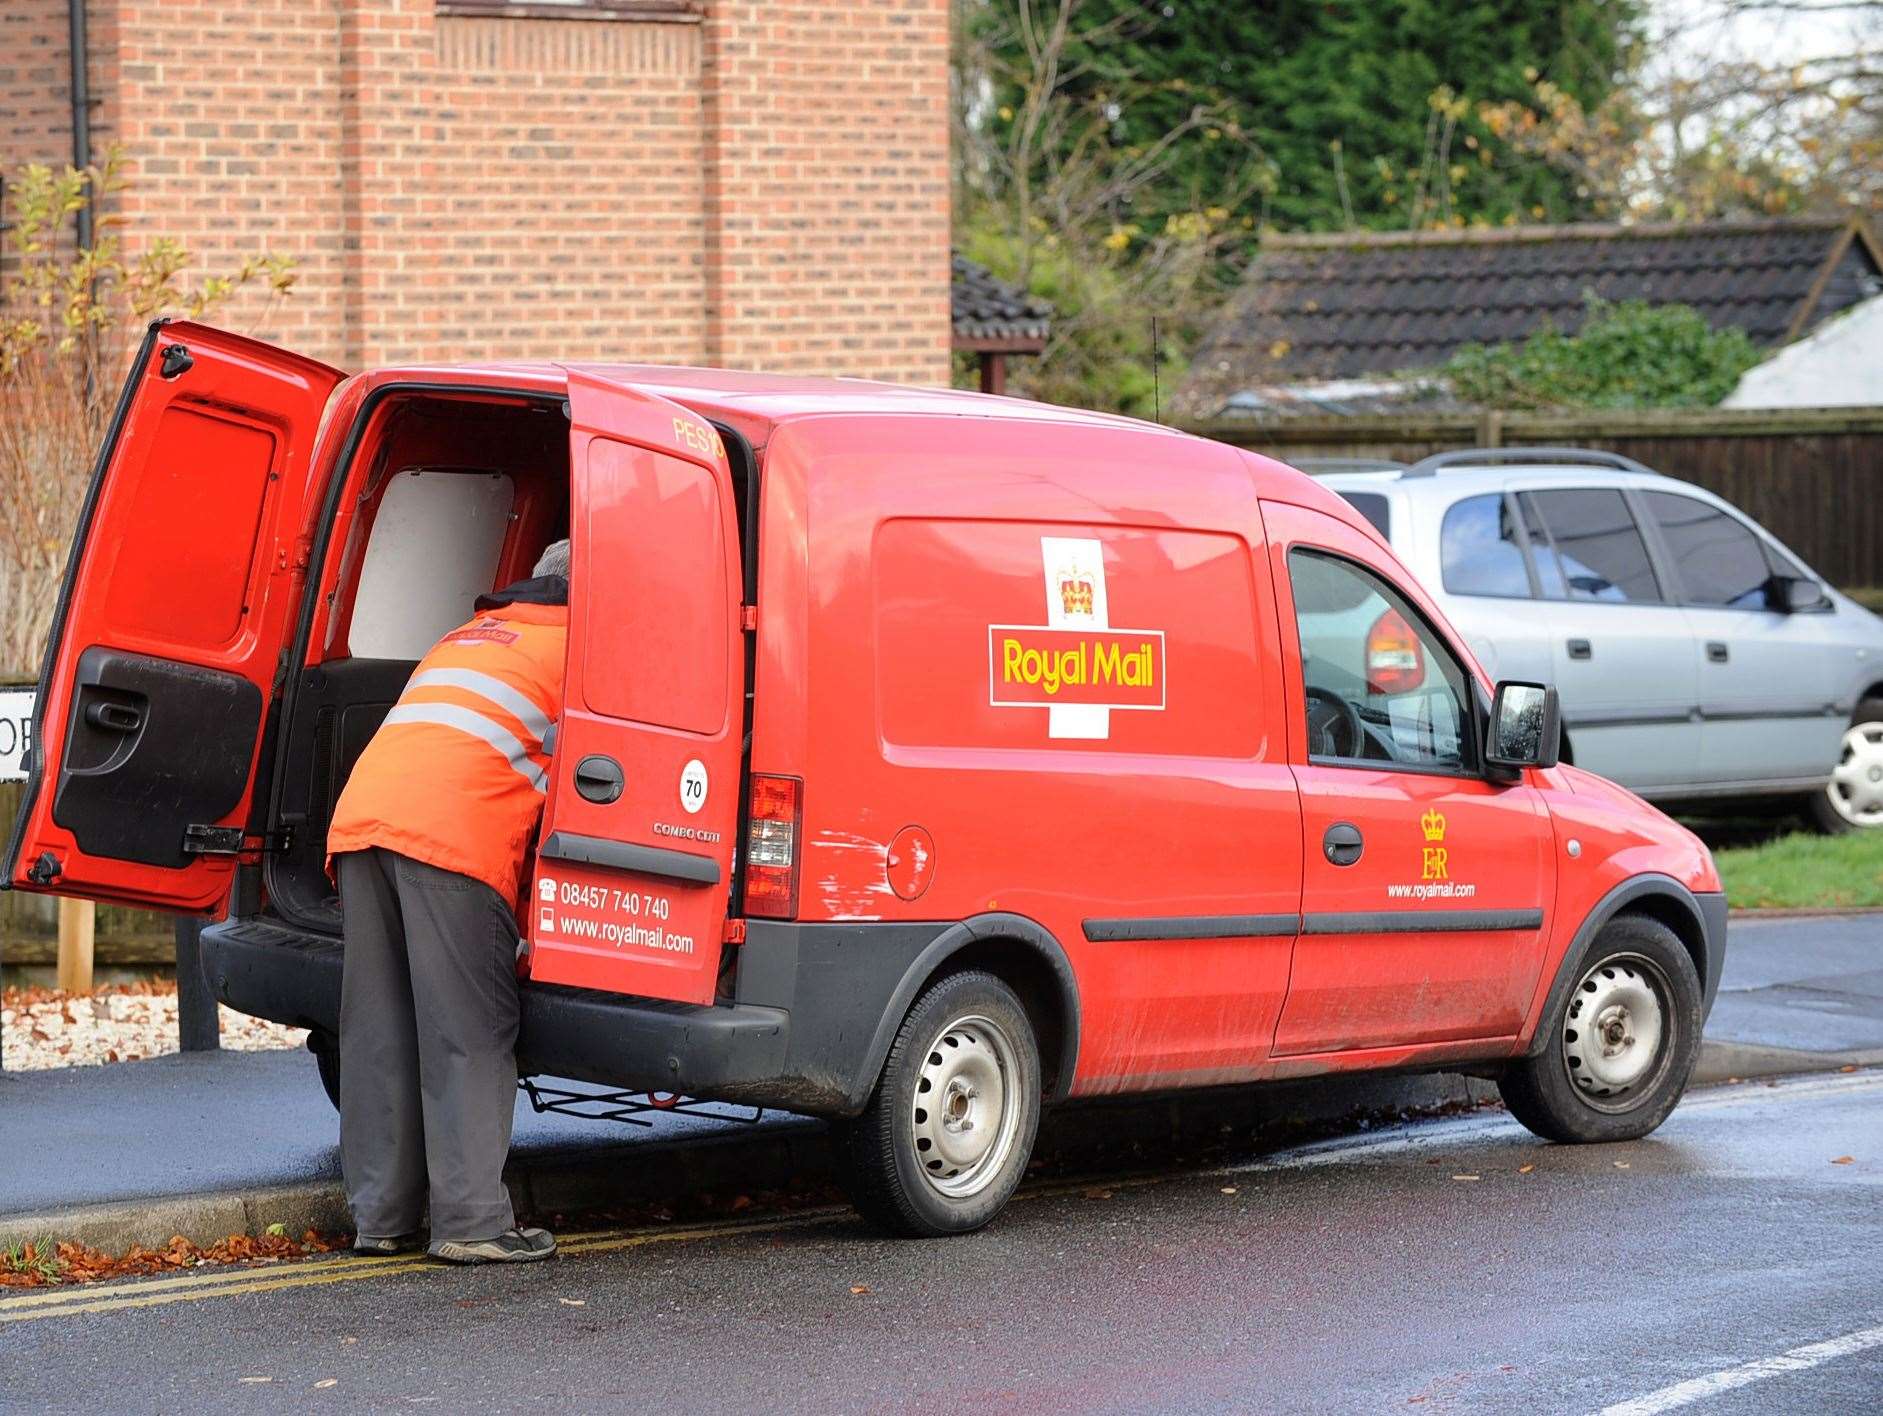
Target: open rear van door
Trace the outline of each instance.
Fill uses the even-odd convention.
[[[259,744],[285,641],[304,590],[313,446],[324,407],[343,374],[316,361],[193,322],[159,322],[151,327],[128,375],[80,516],[39,683],[31,770],[0,880],[23,890],[182,911],[210,911],[226,899],[237,853],[258,843],[246,837]]]
[[[558,729],[542,845],[527,907],[531,978],[689,1003],[712,1001],[726,917],[741,794],[744,671],[739,556],[734,494],[725,448],[710,424],[676,404],[579,369],[569,370],[572,445],[570,635],[564,714]]]

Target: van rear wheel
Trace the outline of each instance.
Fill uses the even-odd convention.
[[[332,1105],[338,1110],[340,1105],[339,1081],[340,1063],[337,1036],[316,1028],[308,1033],[306,1045],[315,1058],[321,1083]]]
[[[1508,1109],[1524,1126],[1543,1138],[1567,1144],[1634,1140],[1656,1129],[1680,1100],[1698,1055],[1702,1003],[1701,986],[1692,958],[1670,928],[1644,916],[1623,915],[1601,928],[1577,964],[1576,984],[1542,1022],[1548,1040],[1540,1052],[1509,1064],[1497,1083]]]
[[[866,1218],[892,1232],[914,1238],[968,1233],[985,1225],[1002,1209],[1025,1173],[1037,1132],[1041,1103],[1038,1043],[1023,1006],[1008,985],[984,971],[968,971],[940,979],[917,1000],[898,1031],[877,1084],[862,1114],[836,1128],[838,1152],[851,1200]]]

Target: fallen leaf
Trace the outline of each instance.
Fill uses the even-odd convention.
[[[1534,1162],[1519,1167],[1518,1174],[1527,1174],[1533,1172],[1535,1168]]]
[[[853,1296],[865,1296],[870,1295],[874,1292],[868,1285],[858,1284],[854,1284],[850,1286],[850,1291]]]
[[[288,1231],[285,1224],[281,1222],[275,1222],[266,1226],[266,1234],[272,1237],[286,1237]]]
[[[559,1303],[566,1306],[577,1307],[586,1307],[586,1300],[565,1298],[558,1298]]]
[[[1843,1066],[1839,1068],[1840,1073],[1854,1073],[1857,1069],[1856,1065],[1852,1064]]]
[[[1832,1159],[1831,1163],[1837,1165],[1847,1165],[1854,1163],[1854,1156],[1846,1155]]]
[[[1473,1174],[1462,1173],[1458,1174],[1454,1174],[1451,1178],[1455,1181],[1478,1181],[1481,1177],[1477,1174]]]
[[[1100,1188],[1088,1188],[1083,1193],[1085,1198],[1103,1200],[1110,1199],[1112,1195],[1112,1190]]]
[[[337,1385],[338,1379],[334,1378],[327,1378],[313,1383],[314,1389],[327,1389]]]
[[[1220,1190],[1223,1195],[1234,1195],[1238,1192],[1236,1187],[1224,1187]]]
[[[355,1336],[344,1336],[340,1339],[341,1345],[350,1345],[357,1344],[359,1339]]]
[[[1632,1168],[1628,1161],[1618,1161],[1613,1162],[1615,1168],[1624,1170]]]

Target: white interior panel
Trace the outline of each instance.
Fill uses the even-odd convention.
[[[506,474],[417,469],[398,473],[385,491],[365,553],[350,635],[351,654],[362,657],[418,660],[446,632],[472,618],[474,598],[491,590],[513,507],[514,485]]]

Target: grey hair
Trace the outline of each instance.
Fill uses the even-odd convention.
[[[552,543],[544,549],[535,566],[533,577],[557,576],[567,578],[570,570],[570,541],[565,538]]]

